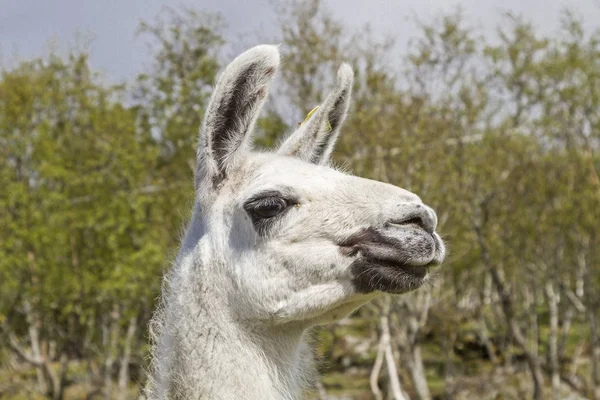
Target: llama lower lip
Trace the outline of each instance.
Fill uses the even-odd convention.
[[[355,260],[352,264],[351,269],[354,277],[353,283],[357,291],[364,293],[369,293],[374,291],[378,291],[397,294],[404,293],[419,288],[427,279],[429,268],[434,263],[420,266],[386,260],[371,259],[362,257]]]

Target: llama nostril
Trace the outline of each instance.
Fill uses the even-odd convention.
[[[397,225],[416,225],[422,229],[427,231],[425,223],[424,223],[422,218],[418,216],[414,216],[407,219],[401,220],[393,220],[389,221],[390,224]]]
[[[428,233],[433,234],[436,224],[436,218],[434,213],[430,212],[427,208],[417,204],[415,207],[414,211],[400,218],[392,219],[388,221],[389,224],[398,225],[414,225],[419,227]]]

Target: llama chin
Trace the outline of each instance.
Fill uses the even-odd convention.
[[[348,111],[353,84],[353,72],[349,65],[343,63],[338,72],[336,85],[322,104],[272,153],[252,151],[252,131],[279,63],[277,46],[263,45],[246,51],[229,64],[220,77],[210,100],[200,132],[195,181],[196,197],[193,214],[174,266],[165,279],[161,304],[151,323],[153,339],[153,367],[145,392],[148,399],[300,399],[315,375],[310,351],[303,337],[310,327],[340,319],[383,292],[400,294],[418,288],[428,279],[429,270],[443,261],[445,253],[444,244],[436,232],[437,216],[417,195],[395,186],[346,174],[328,165],[331,155]]]

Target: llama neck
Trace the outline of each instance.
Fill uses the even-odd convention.
[[[231,398],[264,399],[291,399],[300,398],[308,380],[308,371],[312,372],[311,358],[303,337],[303,329],[286,329],[268,328],[241,323],[223,302],[226,296],[205,287],[211,280],[207,277],[200,286],[194,273],[199,266],[183,262],[175,269],[165,300],[160,329],[160,335],[154,355],[156,367],[152,399],[172,398],[177,399],[227,399]]]

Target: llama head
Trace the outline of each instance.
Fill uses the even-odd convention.
[[[263,45],[249,50],[235,59],[221,75],[209,104],[200,134],[196,178],[196,211],[181,252],[201,269],[202,287],[229,305],[239,318],[276,324],[290,322],[308,325],[340,318],[374,296],[382,292],[401,293],[417,288],[427,280],[429,268],[444,259],[444,245],[435,231],[437,219],[433,210],[422,203],[418,196],[395,186],[346,174],[328,166],[328,161],[348,110],[353,80],[352,68],[345,64],[339,69],[336,86],[320,107],[273,153],[251,151],[252,129],[266,97],[269,83],[279,63],[278,47]],[[199,256],[202,262],[193,262]]]

